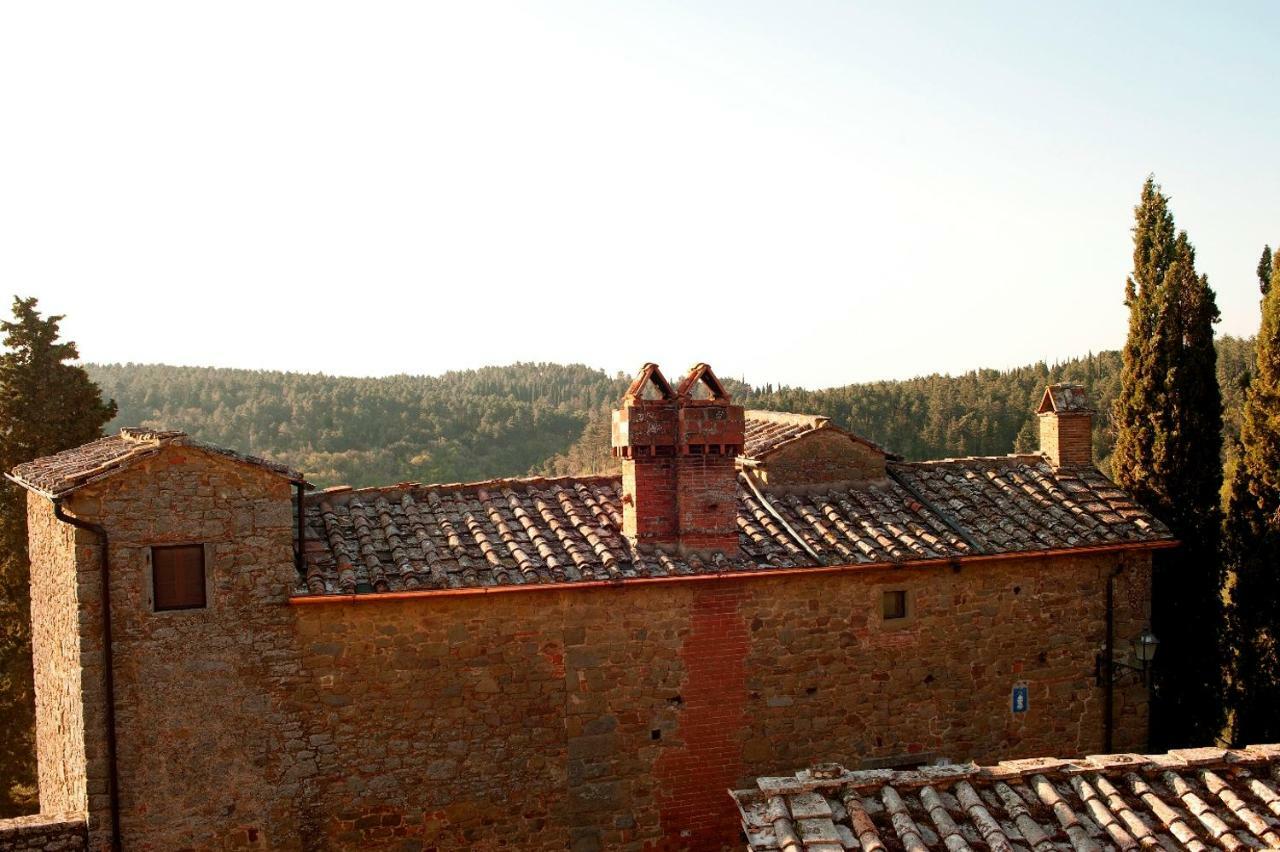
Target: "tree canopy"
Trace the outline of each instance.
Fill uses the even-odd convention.
[[[1151,738],[1159,748],[1213,743],[1221,732],[1223,717],[1223,574],[1220,553],[1223,418],[1213,334],[1219,313],[1206,277],[1195,272],[1195,252],[1185,231],[1177,232],[1167,198],[1152,178],[1147,179],[1135,212],[1133,271],[1125,285],[1125,301],[1130,310],[1129,333],[1123,353],[1120,388],[1112,408],[1116,437],[1111,467],[1115,480],[1169,525],[1182,547],[1155,555],[1151,628],[1165,642],[1155,664]]]
[[[1235,708],[1233,737],[1238,744],[1280,740],[1280,720],[1275,709],[1280,706],[1280,608],[1280,572],[1276,561],[1280,556],[1280,288],[1268,287],[1280,268],[1280,254],[1276,254],[1271,278],[1259,276],[1262,298],[1260,331],[1256,339],[1256,372],[1249,383],[1242,414],[1239,457],[1230,486],[1226,528],[1227,550],[1236,581],[1232,592]]]
[[[14,298],[12,321],[0,322],[5,349],[0,356],[0,470],[8,471],[18,464],[99,438],[104,424],[116,413],[114,404],[102,400],[99,391],[81,368],[71,363],[79,358],[74,342],[59,342],[60,316],[40,317],[35,298]],[[12,815],[32,809],[35,792],[33,733],[34,705],[30,652],[29,599],[25,492],[10,486],[0,489],[0,717],[6,721],[0,728],[0,782],[0,812],[0,816]]]

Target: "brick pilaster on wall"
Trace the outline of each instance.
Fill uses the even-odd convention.
[[[85,817],[81,814],[37,814],[4,820],[0,820],[0,849],[16,852],[79,852],[87,849],[87,826]]]
[[[681,688],[682,703],[676,735],[682,740],[681,747],[665,750],[654,765],[654,775],[659,785],[658,804],[665,836],[684,849],[718,848],[725,840],[734,836],[735,810],[719,791],[736,783],[744,775],[743,746],[747,730],[746,660],[750,645],[750,635],[740,608],[749,595],[742,586],[699,590],[691,606],[688,635],[679,654],[687,676]]]

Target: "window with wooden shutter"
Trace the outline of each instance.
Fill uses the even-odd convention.
[[[152,548],[153,599],[155,611],[204,608],[206,604],[204,546],[200,544],[193,545],[159,546]]]
[[[905,619],[908,615],[907,602],[907,594],[905,590],[883,591],[882,600],[882,615],[885,620]]]

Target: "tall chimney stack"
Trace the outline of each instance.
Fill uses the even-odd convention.
[[[743,450],[745,423],[743,407],[732,404],[731,398],[708,365],[700,362],[690,369],[676,389],[679,406],[678,430],[677,500],[680,549],[686,553],[704,553],[716,551],[736,555],[740,547],[737,523],[737,474],[735,458]]]
[[[1060,383],[1047,386],[1037,411],[1040,428],[1040,450],[1055,467],[1092,466],[1092,424],[1094,411],[1090,406],[1083,385],[1069,383]]]
[[[655,363],[646,363],[624,395],[620,407],[612,412],[612,454],[622,461],[623,534],[635,544],[645,548],[655,547],[674,553],[679,547],[676,494],[677,437],[679,413],[679,402],[676,394]]]
[[[738,551],[736,458],[744,444],[745,422],[743,408],[734,404],[708,364],[696,364],[674,390],[655,364],[645,364],[612,416],[612,453],[622,461],[623,534],[637,546],[690,554],[706,554],[717,551],[735,556]]]

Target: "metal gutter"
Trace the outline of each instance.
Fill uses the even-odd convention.
[[[752,471],[743,469],[741,473],[741,477],[752,493],[765,509],[786,531],[799,546],[805,550],[819,567],[824,563],[815,550],[802,538],[782,516],[763,494],[759,488]]]

